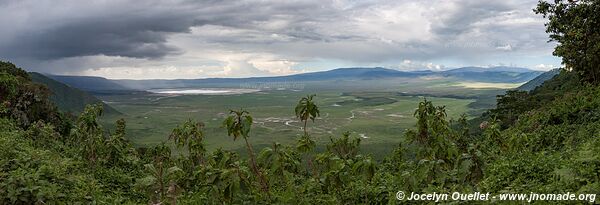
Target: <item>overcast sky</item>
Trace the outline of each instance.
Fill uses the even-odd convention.
[[[143,1],[111,0],[93,1],[71,0],[0,0],[0,59],[10,61],[28,70],[56,74],[101,76],[116,79],[235,77],[283,75],[345,67],[384,67],[402,70],[440,70],[464,66],[481,66],[510,65],[542,70],[560,66],[560,59],[552,56],[553,44],[547,42],[548,38],[543,25],[545,20],[531,12],[538,0],[410,0],[316,0],[312,1],[276,0],[247,0],[235,1],[219,0]]]

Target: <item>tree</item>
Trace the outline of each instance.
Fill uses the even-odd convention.
[[[188,154],[191,161],[193,167],[199,164],[204,164],[204,157],[206,150],[203,140],[204,138],[204,134],[202,130],[205,124],[196,122],[190,119],[183,124],[173,129],[171,134],[169,135],[169,139],[174,140],[178,148],[187,147]]]
[[[316,95],[312,95],[308,95],[305,97],[301,98],[295,108],[296,117],[300,119],[303,123],[303,129],[304,133],[302,137],[299,139],[297,147],[300,152],[306,153],[314,149],[316,145],[315,141],[311,139],[307,131],[307,123],[309,119],[313,121],[320,115],[319,107],[314,103],[313,99]],[[318,175],[313,164],[313,160],[310,156],[306,156],[309,158],[307,162],[308,168],[312,170],[314,176]]]
[[[116,121],[116,129],[114,134],[110,135],[108,139],[106,139],[107,157],[107,161],[108,165],[114,166],[119,165],[126,165],[128,162],[129,155],[134,153],[134,150],[129,142],[125,137],[125,132],[126,124],[125,120],[121,118]]]
[[[71,143],[75,145],[81,145],[80,150],[85,158],[94,166],[96,165],[99,158],[99,152],[102,151],[102,147],[104,142],[104,138],[102,129],[100,125],[96,119],[102,115],[103,107],[101,104],[96,104],[94,105],[87,105],[85,109],[81,114],[78,119],[76,125],[71,134]]]
[[[429,138],[429,123],[428,121],[430,116],[433,116],[435,112],[435,108],[432,103],[431,101],[427,101],[427,99],[424,99],[423,101],[419,103],[418,107],[414,114],[414,115],[417,119],[418,136],[415,140],[421,144],[424,144],[428,142]]]
[[[549,22],[545,24],[546,28],[546,32],[550,34],[550,40],[558,42],[553,53],[556,56],[562,57],[562,62],[568,69],[579,73],[584,80],[591,83],[596,84],[600,83],[600,71],[598,65],[600,65],[600,26],[600,1],[596,0],[581,0],[577,1],[571,0],[555,0],[553,4],[545,1],[540,1],[534,11],[544,17],[549,19]]]
[[[530,97],[527,91],[509,90],[503,95],[499,95],[496,97],[497,101],[497,106],[495,109],[491,109],[490,112],[492,116],[497,118],[501,123],[501,128],[505,129],[515,123],[519,115],[525,112],[534,108],[535,104],[532,104]]]
[[[4,72],[0,71],[0,106],[7,106],[4,104],[8,103],[8,100],[12,98],[17,92],[17,87],[19,86],[19,82],[17,78],[16,77]]]
[[[40,120],[51,123],[61,131],[61,134],[68,134],[62,131],[70,130],[70,125],[65,124],[64,116],[58,111],[57,107],[53,104],[49,98],[52,92],[44,85],[33,83],[28,73],[22,69],[17,67],[11,63],[0,61],[0,117],[6,117],[14,119],[18,122],[19,126],[23,128],[27,128],[33,123]]]
[[[136,181],[138,187],[144,190],[146,190],[153,204],[161,204],[165,199],[170,198],[175,201],[177,196],[177,181],[184,175],[183,170],[176,166],[170,166],[170,157],[171,153],[170,149],[163,144],[161,144],[151,149],[151,153],[154,159],[153,159],[152,163],[145,164],[144,166],[148,175]]]
[[[354,158],[358,153],[360,146],[360,138],[355,138],[351,139],[350,136],[350,132],[346,132],[344,133],[343,133],[342,137],[337,139],[330,138],[331,143],[327,145],[327,150],[332,153],[334,154],[341,159],[347,160],[350,159]]]
[[[271,148],[268,147],[263,149],[258,156],[258,160],[262,165],[268,169],[269,178],[273,180],[273,179],[277,179],[284,184],[288,184],[291,179],[290,178],[291,173],[297,173],[300,167],[300,161],[295,152],[290,148],[282,145],[278,143],[273,143]]]
[[[244,184],[248,184],[247,178],[249,171],[246,167],[241,165],[238,154],[228,151],[223,151],[220,147],[207,157],[208,161],[207,166],[202,168],[197,175],[205,177],[207,185],[207,190],[208,198],[215,198],[214,203],[219,201],[226,202],[232,205],[236,195],[239,194],[242,187],[248,187]]]
[[[314,122],[315,118],[321,115],[318,106],[314,103],[313,99],[316,95],[312,94],[314,95],[309,95],[300,99],[295,109],[295,111],[296,117],[300,119],[303,123],[303,127],[304,135],[308,137],[307,126],[308,118]]]
[[[265,177],[261,173],[256,163],[255,155],[252,147],[248,141],[249,135],[253,121],[253,119],[246,110],[240,109],[242,110],[230,110],[230,116],[223,121],[223,126],[227,128],[228,135],[233,137],[234,141],[241,136],[244,140],[249,154],[252,169],[256,176],[259,178],[263,191],[268,192],[268,185]]]
[[[8,62],[0,61],[0,72],[4,72],[8,74],[24,80],[28,81],[31,79],[28,73],[24,70],[18,67],[12,63]]]
[[[435,183],[444,184],[451,180],[448,176],[454,169],[458,158],[461,154],[454,141],[458,137],[452,136],[457,134],[451,127],[447,119],[446,111],[444,106],[434,106],[432,102],[425,99],[418,104],[420,105],[413,115],[417,118],[417,130],[408,130],[405,135],[408,142],[417,144],[415,156],[417,163],[414,173],[417,177],[412,181],[417,181],[416,185],[420,187],[421,182],[430,183]]]

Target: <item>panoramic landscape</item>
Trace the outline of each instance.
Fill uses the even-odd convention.
[[[473,204],[595,204],[600,190],[600,18],[600,0],[514,1],[270,1],[127,1],[0,1],[0,146],[0,204]]]
[[[380,156],[389,152],[401,142],[405,130],[413,127],[416,121],[413,114],[419,102],[426,98],[446,106],[449,116],[456,119],[464,114],[470,119],[477,117],[495,104],[495,96],[503,93],[509,89],[515,89],[543,72],[522,68],[500,67],[487,68],[469,67],[440,72],[425,71],[405,72],[382,68],[343,68],[320,72],[276,77],[242,78],[226,79],[222,78],[191,80],[110,80],[102,78],[95,78],[96,87],[87,77],[73,76],[48,76],[58,81],[94,94],[108,106],[116,110],[115,114],[109,114],[102,120],[111,130],[116,120],[122,118],[127,121],[131,140],[136,146],[156,145],[165,142],[173,127],[188,119],[193,119],[204,123],[205,142],[208,149],[224,148],[232,150],[245,148],[243,142],[232,142],[227,140],[227,134],[221,125],[229,110],[243,108],[252,114],[254,120],[253,135],[261,136],[251,139],[256,148],[268,147],[274,142],[292,144],[303,134],[302,122],[296,117],[293,109],[301,97],[315,94],[315,101],[319,106],[322,113],[310,127],[313,138],[320,144],[326,143],[331,136],[339,136],[345,132],[350,132],[351,136],[362,138],[363,149]]]

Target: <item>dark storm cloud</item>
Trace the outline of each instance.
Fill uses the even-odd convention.
[[[59,58],[102,54],[110,56],[120,56],[140,58],[158,58],[177,51],[178,50],[165,44],[167,35],[176,32],[187,32],[189,27],[182,27],[186,22],[179,17],[163,18],[119,19],[94,19],[62,25],[39,32],[24,35],[16,39],[12,45],[9,45],[17,55],[30,55],[35,58],[42,59],[57,59]]]
[[[229,27],[255,29],[261,26],[260,22],[266,22],[279,15],[286,17],[290,24],[297,24],[286,29],[285,34],[298,39],[321,41],[329,39],[313,31],[310,27],[303,26],[301,22],[315,22],[314,18],[330,18],[334,16],[316,12],[324,7],[315,2],[309,3],[297,2],[289,4],[276,4],[266,1],[255,2],[251,1],[171,1],[167,3],[156,1],[141,3],[137,1],[112,1],[108,4],[91,5],[85,1],[52,1],[38,4],[34,1],[21,2],[17,1],[6,1],[2,4],[9,4],[3,11],[3,18],[13,18],[12,14],[27,16],[25,20],[21,22],[25,28],[18,30],[12,38],[5,39],[0,51],[1,56],[20,57],[27,57],[40,60],[50,60],[70,57],[100,55],[140,58],[157,58],[180,52],[178,48],[168,45],[167,40],[170,34],[190,32],[190,27],[204,25],[219,25]],[[52,12],[44,14],[45,10],[64,10],[60,13]],[[2,25],[3,29],[10,29],[10,25]],[[314,15],[296,15],[310,12]],[[68,9],[61,9],[64,5],[68,5]]]
[[[143,7],[153,5],[141,3],[137,5],[131,2],[120,2],[108,5],[103,4],[94,9],[85,1],[53,1],[53,5],[43,4],[37,5],[35,1],[26,3],[14,1],[11,9],[20,9],[8,11],[10,7],[5,10],[5,14],[9,15],[24,16],[22,27],[9,39],[5,39],[5,43],[0,50],[0,54],[19,57],[28,57],[42,60],[57,59],[69,57],[97,55],[118,56],[141,58],[159,58],[169,54],[176,53],[178,49],[166,44],[166,38],[173,33],[189,32],[189,28],[199,23],[192,8],[186,7],[163,8]],[[51,6],[45,9],[38,8],[42,6]],[[57,10],[61,12],[43,13]],[[12,27],[3,26],[4,30]],[[69,7],[64,10],[60,7]]]

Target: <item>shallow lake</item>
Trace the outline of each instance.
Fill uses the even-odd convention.
[[[260,90],[252,89],[237,89],[215,88],[177,88],[175,89],[157,89],[147,90],[148,92],[160,94],[179,95],[222,95],[239,94],[257,92]]]

